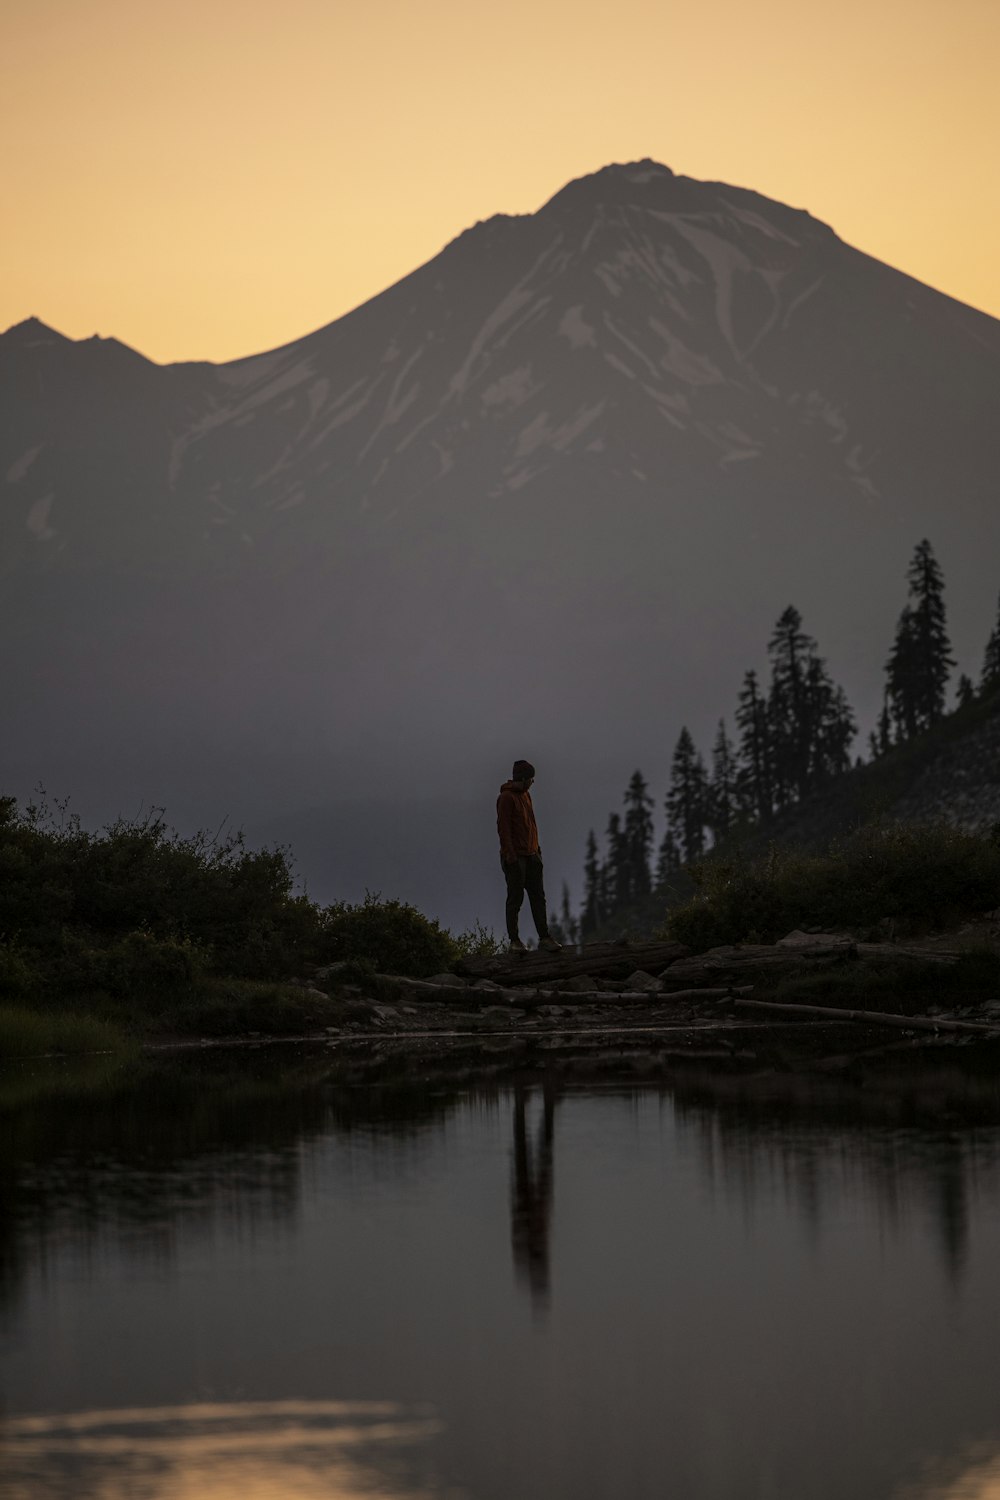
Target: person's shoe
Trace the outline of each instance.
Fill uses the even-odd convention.
[[[539,941],[539,948],[546,951],[555,953],[564,951],[563,945],[554,938],[549,935]]]
[[[527,951],[526,946],[519,938],[514,938],[509,941],[508,949],[512,952],[522,953]]]

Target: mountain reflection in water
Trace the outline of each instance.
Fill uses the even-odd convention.
[[[11,1500],[58,1500],[84,1496],[101,1500],[280,1500],[428,1500],[432,1492],[404,1471],[396,1484],[385,1477],[388,1449],[400,1456],[434,1434],[437,1425],[430,1416],[408,1413],[388,1403],[287,1402],[200,1404],[172,1408],[79,1412],[63,1416],[20,1418],[3,1423],[4,1465],[0,1491]]]
[[[3,1352],[1,1500],[148,1500],[461,1496],[471,1500],[683,1495],[686,1500],[843,1500],[1000,1500],[1000,1288],[1000,1092],[995,1058],[864,1063],[834,1072],[673,1065],[650,1043],[603,1054],[541,1048],[490,1059],[262,1051],[239,1057],[203,1054],[117,1071],[0,1076],[0,1338]]]

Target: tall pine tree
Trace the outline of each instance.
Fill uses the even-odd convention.
[[[737,796],[741,812],[756,821],[765,821],[774,810],[771,728],[766,702],[761,692],[756,672],[750,669],[745,675],[735,715],[735,721],[739,737],[737,753]]]
[[[665,833],[658,850],[658,854],[655,877],[656,889],[662,891],[682,867],[681,855],[675,839],[668,828]]]
[[[625,863],[625,847],[620,816],[613,812],[609,817],[606,835],[606,851],[599,878],[599,901],[604,921],[625,903],[628,895],[628,881]]]
[[[584,888],[583,903],[580,920],[581,938],[583,942],[599,928],[603,920],[603,913],[600,900],[601,876],[597,842],[593,829],[588,834],[585,853],[584,872]]]
[[[998,604],[998,614],[997,621],[987,643],[985,650],[980,685],[981,691],[991,693],[1000,687],[1000,604]]]
[[[715,842],[725,838],[731,830],[737,814],[737,762],[734,746],[727,733],[724,719],[720,719],[712,756],[712,770],[708,798],[708,820]]]
[[[654,835],[652,813],[654,803],[640,770],[635,770],[624,795],[625,813],[623,836],[623,869],[626,885],[624,904],[634,904],[649,896],[651,885],[650,865]]]
[[[834,684],[820,655],[815,640],[802,629],[801,615],[792,605],[781,614],[768,647],[773,671],[767,708],[773,767],[774,799],[778,808],[803,797],[817,785],[851,767],[849,748],[857,728],[843,689]]]
[[[708,781],[702,757],[697,751],[689,731],[684,726],[679,736],[672,759],[670,784],[666,799],[668,828],[679,846],[684,863],[689,863],[702,856],[705,846],[705,830],[708,812]]]
[[[917,545],[908,571],[909,601],[901,613],[892,650],[887,665],[887,692],[898,739],[907,739],[938,721],[944,715],[946,690],[951,668],[955,665],[946,628],[943,575],[927,539]]]

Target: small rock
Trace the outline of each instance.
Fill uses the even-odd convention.
[[[590,991],[600,987],[599,981],[587,976],[580,976],[572,977],[559,982],[558,988],[561,992],[570,993],[577,993]]]
[[[499,984],[488,979],[483,978],[476,981],[471,987],[475,990],[497,991],[503,988]]]
[[[466,981],[459,976],[450,972],[448,973],[440,973],[432,976],[427,982],[443,986],[466,988]]]
[[[780,948],[806,949],[813,948],[830,948],[851,947],[851,940],[847,937],[837,934],[821,933],[813,931],[794,930],[777,942],[776,946]]]
[[[387,1005],[373,1003],[371,1007],[372,1012],[381,1022],[398,1021],[398,1013],[395,1008]]]
[[[662,981],[645,971],[638,970],[633,972],[625,982],[625,987],[631,991],[660,991]]]

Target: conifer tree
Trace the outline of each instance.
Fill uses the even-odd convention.
[[[579,924],[572,914],[568,884],[564,879],[562,886],[560,909],[558,924],[560,931],[556,935],[558,941],[575,946],[578,942],[580,937]]]
[[[882,756],[892,747],[892,725],[887,692],[883,698],[883,704],[877,721],[875,730],[869,735],[869,743],[872,759],[876,759]]]
[[[951,669],[955,664],[947,634],[942,572],[928,540],[924,539],[918,544],[907,573],[910,601],[901,613],[894,643],[887,665],[887,689],[898,739],[907,739],[938,721],[945,711],[945,692]]]
[[[668,828],[659,847],[655,878],[656,888],[661,891],[679,871],[682,864],[680,852],[676,842]]]
[[[803,632],[801,616],[793,606],[788,606],[779,617],[768,647],[772,670],[768,707],[773,761],[775,802],[779,808],[801,794],[807,784],[812,730],[808,680],[809,664],[815,643]]]
[[[625,814],[623,837],[623,871],[626,889],[623,903],[631,904],[644,899],[649,894],[651,887],[650,863],[654,836],[652,813],[654,803],[641,772],[637,769],[632,775],[624,796]]]
[[[773,790],[771,728],[766,703],[761,693],[756,672],[750,669],[745,675],[735,715],[735,720],[739,736],[737,755],[737,794],[740,810],[750,818],[759,821],[767,820],[773,810]]]
[[[679,736],[672,760],[670,784],[666,799],[668,828],[679,846],[683,860],[688,864],[703,854],[705,845],[705,828],[707,820],[707,776],[702,758],[696,749],[689,731],[684,726]]]
[[[856,721],[843,689],[831,683],[819,658],[814,658],[810,666],[810,695],[812,722],[808,781],[803,790],[810,790],[821,783],[845,772],[851,768],[850,747],[856,733]]]
[[[773,769],[773,796],[778,807],[799,799],[822,782],[851,767],[849,749],[857,726],[843,690],[832,682],[815,640],[802,629],[801,615],[790,605],[779,618],[769,645],[772,668],[772,680],[767,707]]]
[[[971,703],[975,701],[976,694],[974,685],[970,677],[963,672],[959,677],[956,687],[956,702],[959,709],[965,708]]]
[[[590,829],[588,835],[585,852],[583,905],[580,919],[581,937],[584,941],[599,928],[603,919],[603,914],[600,900],[601,872],[598,856],[598,848],[594,830]]]
[[[998,604],[998,614],[997,621],[987,643],[985,650],[980,685],[981,691],[991,692],[1000,686],[1000,604]]]
[[[734,822],[737,811],[737,763],[734,747],[727,733],[724,719],[720,719],[712,757],[712,773],[709,788],[709,822],[715,842],[727,836]]]
[[[606,920],[627,900],[627,877],[624,865],[624,838],[621,827],[621,820],[618,814],[612,813],[609,818],[606,834],[606,853],[601,868],[599,887],[599,902],[602,913],[602,920]]]

